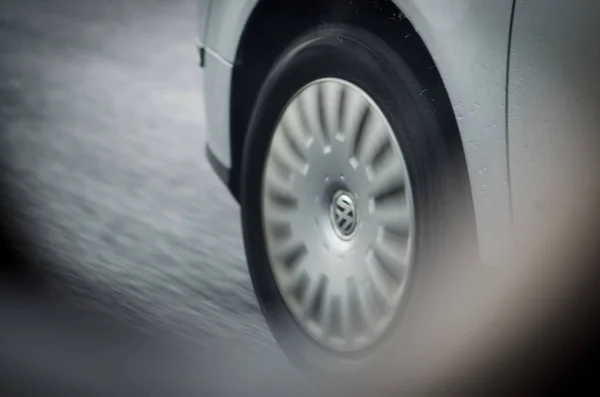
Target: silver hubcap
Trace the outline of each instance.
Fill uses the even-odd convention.
[[[263,223],[269,257],[275,279],[286,304],[296,320],[311,337],[325,346],[336,351],[355,351],[371,344],[378,339],[390,324],[402,299],[413,261],[414,231],[414,210],[410,183],[401,150],[388,122],[376,104],[363,90],[348,82],[337,79],[322,79],[309,84],[298,92],[285,108],[272,139],[263,176],[262,193]]]

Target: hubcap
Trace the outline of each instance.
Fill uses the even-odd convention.
[[[410,181],[400,147],[388,121],[371,97],[354,84],[338,79],[329,78],[312,82],[300,90],[286,106],[274,133],[267,156],[262,185],[262,214],[268,254],[274,277],[285,303],[295,319],[309,336],[329,349],[341,352],[357,351],[377,341],[389,326],[402,300],[413,262],[414,240],[414,210]]]

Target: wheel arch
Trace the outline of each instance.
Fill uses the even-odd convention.
[[[306,0],[302,2],[273,0],[257,0],[249,14],[238,43],[233,63],[230,103],[230,137],[231,163],[230,186],[234,196],[239,197],[239,171],[247,126],[249,122],[254,101],[267,74],[281,52],[300,34],[312,28],[333,23],[343,23],[355,25],[368,30],[382,37],[393,47],[402,51],[404,57],[411,57],[410,62],[424,64],[429,74],[434,73],[440,85],[444,85],[437,70],[432,70],[433,60],[428,50],[411,23],[392,0]],[[452,118],[452,139],[462,152],[462,145],[456,124]],[[451,109],[449,98],[445,94],[446,108]]]
[[[506,79],[509,38],[513,0],[501,0],[487,4],[470,0],[460,0],[451,4],[443,0],[418,1],[413,0],[306,0],[302,2],[273,0],[219,0],[221,16],[214,21],[215,40],[208,39],[209,46],[231,63],[231,76],[229,121],[229,139],[231,167],[230,190],[239,199],[239,167],[246,130],[254,98],[277,55],[297,34],[310,27],[333,22],[353,23],[378,33],[395,31],[394,38],[386,37],[393,47],[406,49],[410,42],[417,43],[416,52],[435,62],[435,71],[442,82],[447,95],[456,128],[456,141],[464,151],[470,180],[482,262],[493,264],[509,260],[506,255],[513,247],[507,149],[506,102]],[[407,35],[415,40],[405,41]],[[376,18],[365,18],[365,14]]]

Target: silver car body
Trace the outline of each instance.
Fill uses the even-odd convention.
[[[459,127],[470,176],[482,263],[490,264],[502,263],[515,245],[540,218],[553,211],[549,197],[554,197],[556,186],[548,178],[548,164],[556,164],[557,144],[564,150],[575,150],[564,135],[575,127],[583,135],[597,129],[600,92],[590,88],[577,95],[584,73],[596,77],[590,82],[597,85],[600,47],[588,41],[599,34],[595,19],[600,13],[600,2],[579,0],[569,2],[552,0],[393,0],[411,22],[430,52],[445,83]],[[209,150],[225,170],[231,166],[230,133],[230,96],[232,72],[238,45],[246,23],[260,0],[200,0],[198,42],[205,54],[204,88]],[[560,77],[560,87],[548,82]],[[560,89],[575,96],[559,94]]]

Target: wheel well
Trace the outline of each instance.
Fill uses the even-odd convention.
[[[459,145],[462,154],[462,146],[451,104],[438,71],[425,45],[410,23],[391,0],[305,0],[301,1],[285,0],[260,0],[247,22],[238,47],[232,77],[230,118],[232,167],[230,177],[230,188],[235,197],[239,199],[240,189],[240,172],[244,142],[254,102],[263,82],[277,58],[294,39],[311,28],[334,23],[343,23],[357,26],[368,30],[382,38],[393,48],[400,52],[404,60],[409,63],[421,82],[426,82],[427,86],[426,95],[431,97],[436,107],[437,117],[443,117],[446,126],[450,126],[448,135],[451,141]]]

